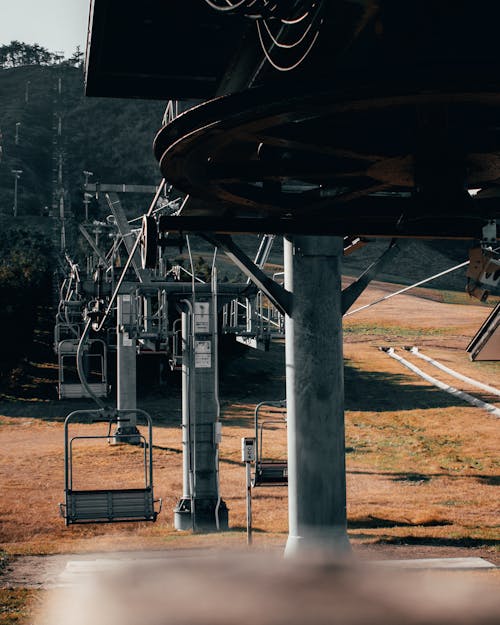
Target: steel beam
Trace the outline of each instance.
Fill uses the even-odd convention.
[[[331,217],[326,207],[323,215],[282,217],[225,217],[216,212],[213,216],[199,215],[161,216],[160,221],[160,229],[165,232],[196,232],[226,234],[262,233],[286,235],[303,234],[318,236],[337,236],[356,235],[362,237],[389,238],[456,239],[475,239],[480,238],[486,218],[481,217],[482,210],[471,217],[458,217],[434,218],[427,216],[405,221],[399,220],[399,216],[411,207],[404,201],[389,200],[389,207],[396,214],[390,215],[383,212],[385,206],[384,202],[374,202],[370,197],[362,200],[346,203],[336,217]],[[486,209],[486,200],[478,202],[478,209]]]
[[[364,291],[371,281],[375,279],[380,273],[397,255],[401,249],[403,243],[392,241],[390,245],[380,257],[375,261],[359,276],[357,280],[343,290],[342,295],[342,314],[345,314]]]
[[[220,235],[216,236],[204,234],[203,237],[217,247],[221,247],[226,254],[243,273],[249,277],[252,281],[271,301],[282,314],[291,314],[292,306],[292,297],[290,293],[280,285],[270,278],[237,246],[229,235]]]
[[[84,186],[84,192],[95,193],[103,192],[114,193],[134,193],[155,194],[159,187],[152,185],[116,184],[86,183]]]
[[[98,247],[91,236],[83,225],[79,224],[79,229],[81,233],[84,237],[91,248],[94,252],[99,258],[105,268],[107,269],[111,266],[105,255]]]
[[[133,238],[132,231],[124,212],[119,199],[116,193],[107,193],[106,198],[110,210],[115,218],[118,229],[121,235],[128,254],[130,255],[133,249],[135,241]],[[132,261],[133,268],[140,282],[150,282],[150,276],[149,271],[142,268],[140,256],[138,249],[136,249]]]

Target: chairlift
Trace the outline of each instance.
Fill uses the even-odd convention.
[[[286,431],[286,414],[283,409],[286,409],[286,400],[272,401],[262,402],[257,405],[255,411],[255,469],[252,481],[252,486],[254,487],[267,485],[272,486],[284,486],[288,484],[288,469],[287,458],[279,459],[265,457],[263,443],[264,439],[271,428],[280,427]],[[261,412],[265,408],[267,417],[262,419]]]
[[[58,321],[55,326],[54,331],[54,351],[57,355],[59,346],[61,341],[75,339],[79,339],[81,335],[81,323],[69,323]]]
[[[58,367],[58,393],[59,399],[78,398],[85,398],[91,396],[81,381],[77,369],[77,355],[80,338],[74,339],[63,339],[57,344]],[[109,390],[107,378],[107,345],[100,339],[89,339],[83,356],[84,360],[84,365],[88,379],[88,385],[92,394],[98,397],[106,397]]]
[[[64,425],[65,447],[65,503],[59,504],[61,514],[67,526],[74,524],[155,521],[162,508],[162,499],[154,500],[153,485],[152,442],[152,420],[149,414],[140,409],[118,410],[111,413],[103,409],[95,410],[78,410],[68,414]],[[74,476],[73,465],[75,442],[83,440],[112,440],[111,427],[119,421],[122,425],[128,421],[127,416],[133,413],[144,418],[147,426],[147,435],[138,434],[143,450],[144,484],[143,488],[97,489],[73,489]],[[108,423],[108,432],[104,435],[78,435],[70,436],[70,426],[77,421],[92,423]],[[154,508],[158,502],[159,510]]]

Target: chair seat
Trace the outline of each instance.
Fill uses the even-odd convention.
[[[266,462],[261,462],[257,464],[253,481],[253,486],[268,485],[284,485],[288,483],[288,466],[286,461],[270,461]]]
[[[154,508],[154,496],[151,488],[144,489],[102,490],[68,490],[66,494],[66,511],[65,516],[67,524],[125,521],[155,521],[157,514]]]

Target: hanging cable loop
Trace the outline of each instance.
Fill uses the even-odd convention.
[[[240,14],[256,21],[257,35],[264,55],[268,62],[277,70],[283,72],[292,71],[304,62],[310,53],[320,35],[320,28],[323,22],[323,10],[324,0],[303,0],[290,3],[277,0],[204,0],[210,7],[219,12]],[[280,53],[280,58],[275,57],[276,48]],[[274,32],[270,24],[276,24],[277,28]],[[286,41],[287,36],[293,40]]]

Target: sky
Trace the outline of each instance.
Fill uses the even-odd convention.
[[[90,0],[0,0],[0,45],[4,45],[16,40],[29,44],[37,43],[52,52],[62,51],[67,59],[79,45],[84,52],[87,31]]]

